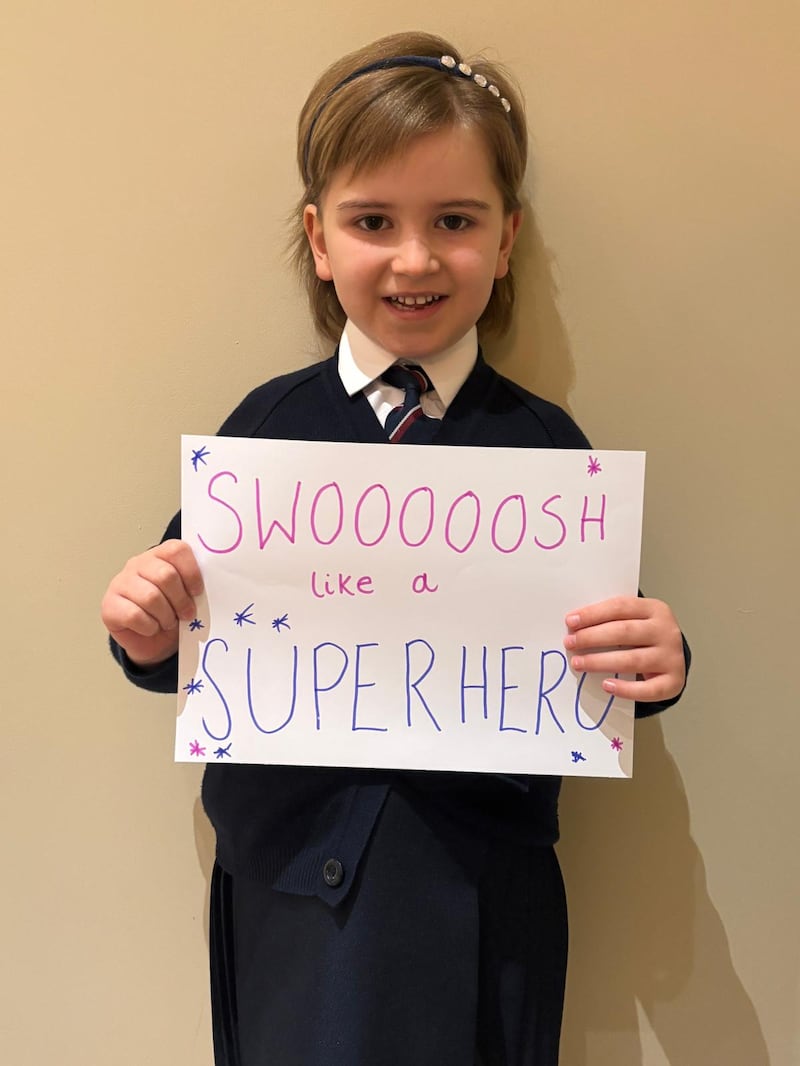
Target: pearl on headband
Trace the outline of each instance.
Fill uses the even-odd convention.
[[[507,113],[511,111],[511,106],[508,100],[500,95],[500,90],[494,85],[489,83],[485,76],[477,73],[473,73],[472,68],[467,63],[458,63],[454,57],[445,54],[439,61],[442,67],[455,74],[459,74],[465,78],[471,80],[481,88],[487,88],[490,93],[497,98]]]

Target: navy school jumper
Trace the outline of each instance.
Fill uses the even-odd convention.
[[[345,905],[388,796],[403,796],[403,833],[414,817],[442,841],[467,881],[496,843],[510,855],[514,848],[549,848],[558,838],[557,804],[561,778],[548,777],[208,763],[202,787],[203,804],[217,834],[217,863],[226,874],[256,882],[296,897],[316,897],[330,908]],[[272,380],[251,392],[220,428],[220,435],[307,441],[389,443],[364,394],[349,397],[341,385],[336,355],[321,363]],[[589,442],[567,413],[497,374],[479,354],[473,370],[445,413],[434,445],[590,449]],[[112,639],[112,650],[130,681],[151,691],[174,692],[177,686],[177,655],[154,669],[139,670]],[[435,1024],[451,1057],[429,1059],[441,1066],[472,1066],[459,1048],[458,1013],[445,996],[442,1002],[452,1020]],[[338,1038],[324,1047],[283,1047],[283,1062],[314,1066],[336,1047]],[[328,1008],[326,1025],[336,1031],[359,1024],[337,1003]],[[429,1052],[416,1060],[407,1045],[397,1061],[412,1064],[433,1052],[431,1019],[418,1035]],[[637,718],[654,714],[673,704],[674,700],[636,705]],[[261,1061],[256,1057],[240,1060],[237,1052],[217,1047],[218,1062]],[[510,1064],[557,1060],[557,1046],[551,1058],[501,1057]],[[170,522],[163,539],[181,537],[180,513]],[[454,916],[458,911],[453,885],[441,884],[442,893],[450,892]],[[375,1045],[366,1055],[390,1060]],[[469,1001],[476,997],[469,985],[460,993]],[[400,967],[396,978],[414,982]],[[425,935],[438,935],[441,919]],[[387,817],[400,818],[395,807]]]

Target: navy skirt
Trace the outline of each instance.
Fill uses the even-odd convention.
[[[564,887],[552,847],[526,847],[510,841],[482,841],[448,830],[412,798],[394,791],[389,794],[349,894],[335,907],[314,896],[290,895],[244,877],[233,877],[217,865],[212,878],[210,936],[212,1015],[216,1066],[330,1066],[331,1062],[361,1066],[557,1066],[567,957],[567,923]]]

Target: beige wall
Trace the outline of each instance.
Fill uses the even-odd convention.
[[[564,1066],[794,1066],[800,1062],[797,660],[797,397],[800,342],[800,146],[797,123],[800,10],[794,0],[697,0],[468,3],[406,3],[397,19],[360,0],[335,19],[321,0],[290,4],[172,0],[103,4],[30,0],[2,10],[2,402],[4,611],[2,616],[3,842],[0,1032],[3,1061],[19,1066],[192,1066],[210,1063],[204,917],[212,838],[197,806],[199,768],[170,764],[173,702],[127,688],[106,654],[97,608],[105,583],[127,556],[156,539],[177,498],[177,433],[212,430],[250,385],[311,358],[314,348],[302,304],[281,262],[282,225],[296,191],[292,160],[294,118],[315,72],[340,52],[383,32],[416,24],[452,35],[468,49],[490,46],[518,73],[528,98],[536,153],[536,223],[530,219],[523,246],[522,312],[515,336],[494,353],[500,369],[570,407],[598,446],[646,448],[649,454],[643,583],[675,606],[697,655],[690,691],[679,709],[639,729],[634,783],[572,782],[565,787],[562,855],[571,897],[573,941]]]

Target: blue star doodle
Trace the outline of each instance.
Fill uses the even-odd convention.
[[[254,625],[256,624],[250,613],[255,603],[251,603],[240,612],[235,613],[233,620],[235,624],[241,628],[245,622]]]
[[[190,695],[201,691],[203,687],[203,680],[201,679],[195,680],[193,677],[188,684],[183,687],[183,691],[185,691]]]
[[[200,619],[196,618],[189,623],[188,627],[189,631],[193,631],[198,630],[204,628],[204,623]]]
[[[221,759],[226,756],[232,758],[230,750],[232,743],[231,741],[227,746],[223,747],[219,747],[215,749],[214,754],[217,759]]]
[[[572,751],[571,755],[573,763],[578,763],[582,761],[587,761],[584,755],[579,751]]]
[[[288,613],[274,619],[271,624],[274,629],[278,632],[280,632],[282,628],[291,629],[291,627],[288,622]]]
[[[198,469],[198,464],[206,465],[206,457],[210,455],[209,451],[204,445],[200,448],[192,451],[191,462],[196,473]]]

